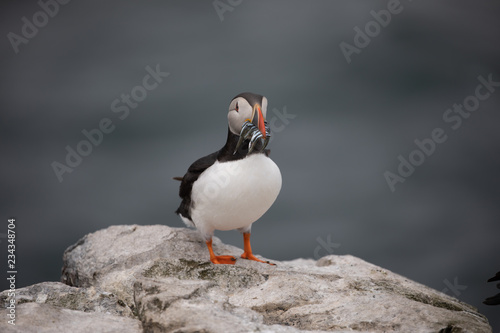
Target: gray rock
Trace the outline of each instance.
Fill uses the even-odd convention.
[[[84,288],[71,287],[60,282],[44,282],[16,290],[16,314],[15,326],[2,321],[0,325],[0,332],[118,332],[138,333],[143,331],[141,323],[127,306],[113,294],[98,289],[94,287]],[[4,305],[0,311],[0,316],[8,319],[6,307],[10,301],[7,290],[0,294],[0,304]]]
[[[96,312],[86,312],[67,309],[47,304],[41,304],[34,302],[30,303],[24,303],[16,307],[16,318],[15,325],[6,324],[3,320],[0,326],[0,331],[7,333],[54,333],[59,332],[82,333],[113,333],[117,332],[130,333],[138,333],[143,332],[140,321],[129,318]],[[2,313],[2,319],[7,317]],[[3,308],[0,312],[5,312]]]
[[[47,304],[67,309],[88,312],[98,312],[134,318],[135,317],[131,310],[120,300],[113,294],[93,287],[85,288],[78,288],[69,286],[59,282],[44,282],[16,290],[16,298],[17,304],[30,303]],[[8,292],[0,292],[0,304],[8,305]]]
[[[170,228],[166,226],[114,226],[88,235],[65,251],[62,281],[68,285],[57,283],[43,283],[18,290],[18,323],[28,331],[35,331],[34,324],[20,319],[25,313],[41,322],[45,316],[53,318],[56,327],[70,327],[81,320],[83,326],[89,320],[94,326],[87,331],[106,332],[110,325],[116,325],[114,331],[122,331],[122,325],[127,321],[129,331],[162,332],[343,332],[352,331],[375,332],[492,332],[487,320],[471,306],[449,296],[351,256],[326,256],[317,261],[301,259],[279,263],[275,266],[239,259],[235,265],[214,265],[210,263],[205,245],[196,231],[182,228]],[[243,250],[222,243],[214,237],[214,248],[217,254],[231,254],[239,257]],[[90,316],[100,316],[101,327]],[[0,301],[8,302],[5,292],[0,295]],[[0,332],[5,327],[6,323],[0,323]]]

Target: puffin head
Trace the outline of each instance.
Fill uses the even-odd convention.
[[[252,93],[246,92],[240,94],[233,98],[229,106],[228,121],[229,128],[232,133],[239,136],[243,126],[246,121],[250,122],[262,133],[262,138],[266,139],[266,124],[265,124],[268,102],[266,97]]]

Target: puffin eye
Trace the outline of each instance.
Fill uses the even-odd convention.
[[[239,110],[238,101],[236,104],[235,110],[238,112]]]

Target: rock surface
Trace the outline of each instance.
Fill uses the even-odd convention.
[[[205,245],[196,231],[182,228],[172,228],[165,226],[147,226],[127,225],[110,227],[86,236],[65,251],[62,282],[45,282],[17,290],[16,326],[12,326],[4,319],[0,324],[1,332],[214,332],[443,332],[492,332],[487,320],[474,308],[449,296],[351,256],[326,256],[317,261],[301,259],[278,263],[274,266],[238,259],[235,265],[214,265],[210,263]],[[214,248],[217,254],[230,254],[238,256],[243,250],[222,243],[214,237]],[[8,304],[7,290],[0,294],[0,302]],[[6,319],[7,311],[4,306],[0,312],[0,316]]]

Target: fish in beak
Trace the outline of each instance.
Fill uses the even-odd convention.
[[[262,143],[260,151],[264,150],[268,143],[270,138],[270,130],[264,117],[260,105],[256,104],[253,108],[252,119],[247,119],[243,125],[240,134],[240,136],[233,154],[233,156],[245,140],[249,139],[248,154],[253,151],[258,141]]]

